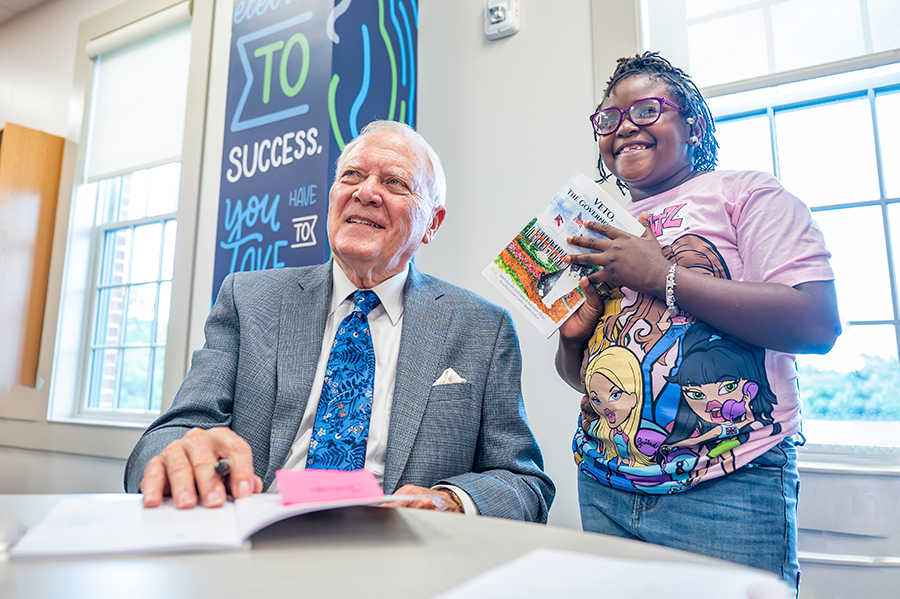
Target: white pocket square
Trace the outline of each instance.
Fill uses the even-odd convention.
[[[441,385],[459,383],[467,383],[466,379],[461,377],[451,368],[447,368],[441,375],[433,384],[432,386],[436,386]]]

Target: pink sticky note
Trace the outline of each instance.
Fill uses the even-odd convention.
[[[302,470],[276,470],[278,489],[283,505],[302,503],[317,503],[321,502],[382,497],[383,493],[372,472],[364,469],[348,472],[343,471],[306,469]]]

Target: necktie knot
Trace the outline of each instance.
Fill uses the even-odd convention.
[[[376,294],[370,290],[357,290],[353,295],[353,299],[355,306],[355,311],[360,312],[363,316],[367,316],[370,311],[380,304],[380,300]]]

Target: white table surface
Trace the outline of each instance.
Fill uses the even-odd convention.
[[[249,552],[9,560],[0,558],[0,597],[7,599],[86,599],[151,597],[169,599],[215,597],[253,599],[259,597],[363,597],[401,599],[428,598],[454,587],[487,570],[540,547],[575,551],[611,557],[726,565],[718,560],[649,544],[550,526],[482,517],[475,518],[420,510],[359,507],[308,514],[280,522],[252,536],[254,548]],[[24,526],[38,522],[58,501],[71,495],[0,495],[0,532],[7,536]]]

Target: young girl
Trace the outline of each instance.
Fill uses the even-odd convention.
[[[800,429],[800,409],[793,353],[826,353],[841,333],[828,252],[807,207],[766,173],[743,171],[714,171],[717,155],[713,120],[706,103],[688,76],[656,53],[620,59],[596,113],[591,118],[600,151],[599,171],[604,181],[612,174],[632,195],[627,209],[647,228],[641,237],[593,222],[585,225],[609,239],[570,237],[569,242],[595,252],[570,256],[570,263],[599,265],[604,268],[580,281],[587,300],[561,328],[556,369],[571,386],[585,394],[585,369],[593,357],[610,347],[625,347],[637,357],[652,394],[645,397],[640,428],[633,436],[651,463],[612,471],[595,458],[603,441],[580,425],[575,446],[582,520],[585,530],[638,539],[684,549],[775,572],[795,587],[799,584],[796,539],[796,511],[799,486],[793,437]],[[688,255],[670,251],[689,236],[725,263],[721,269],[693,269]],[[759,368],[750,374],[716,371],[715,352],[735,363],[750,358]],[[665,312],[681,325],[664,335],[621,334],[625,331],[654,331]],[[621,299],[604,303],[592,286],[604,282],[622,288]],[[697,336],[719,341],[716,352],[687,351]],[[665,385],[677,385],[679,393],[663,393]]]

